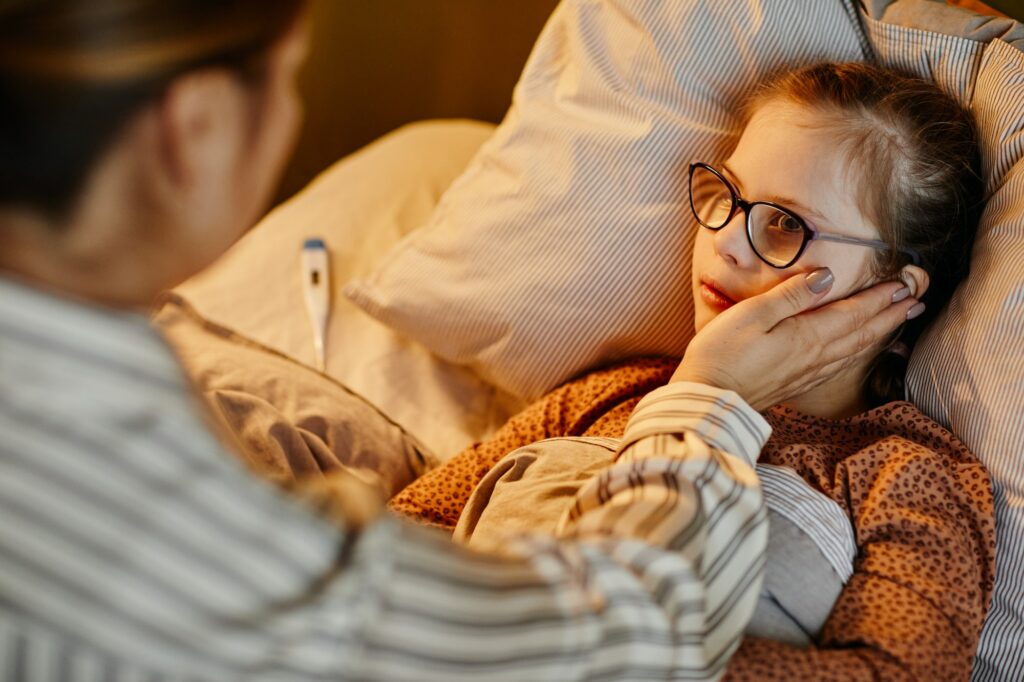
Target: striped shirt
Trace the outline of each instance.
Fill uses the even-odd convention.
[[[757,599],[767,534],[760,490],[752,465],[770,433],[767,423],[735,394],[693,384],[673,384],[650,394],[632,414],[614,466],[585,486],[558,526],[562,541],[524,536],[500,556],[475,553],[452,544],[445,536],[384,516],[362,528],[334,517],[329,521],[247,473],[209,431],[168,349],[142,316],[87,307],[0,280],[0,680],[448,680],[717,679],[736,646]]]

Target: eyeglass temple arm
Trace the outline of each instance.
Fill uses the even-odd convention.
[[[890,250],[891,247],[885,242],[878,240],[867,240],[837,235],[831,235],[815,233],[813,239],[818,240],[865,246],[882,250]],[[913,265],[921,265],[920,255],[914,249],[906,249],[901,252],[911,257]]]

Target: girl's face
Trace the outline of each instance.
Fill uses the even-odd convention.
[[[770,201],[788,208],[820,232],[863,239],[880,239],[877,229],[861,212],[857,204],[852,173],[845,154],[831,137],[819,112],[778,99],[759,108],[743,132],[734,153],[724,162],[714,165],[727,176],[741,196],[748,201]],[[739,210],[729,223],[717,232],[698,226],[692,262],[692,285],[695,307],[695,325],[697,332],[720,312],[741,300],[764,292],[791,276],[824,267],[830,268],[836,280],[824,302],[843,298],[876,282],[871,266],[876,253],[872,248],[817,240],[809,242],[799,259],[787,269],[772,268],[755,254],[747,238],[744,212]]]

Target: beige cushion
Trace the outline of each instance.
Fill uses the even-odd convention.
[[[738,132],[737,105],[754,84],[776,69],[825,59],[851,60],[865,56],[851,3],[754,0],[749,2],[564,0],[537,42],[514,94],[514,103],[504,122],[447,193],[428,224],[405,239],[371,274],[348,285],[346,293],[370,314],[452,362],[466,365],[509,392],[531,400],[591,366],[629,356],[651,354],[680,355],[692,336],[692,301],[689,282],[690,251],[696,226],[686,207],[686,164],[693,159],[717,160],[734,144]]]

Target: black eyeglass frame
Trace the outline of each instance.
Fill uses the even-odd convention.
[[[695,218],[702,227],[715,231],[721,230],[732,221],[738,210],[743,210],[745,217],[745,231],[750,247],[758,258],[773,268],[784,269],[791,267],[801,256],[809,243],[816,240],[863,246],[879,250],[892,251],[892,246],[880,240],[868,240],[823,233],[809,226],[806,221],[790,209],[773,202],[761,201],[747,202],[740,194],[724,174],[709,164],[702,162],[694,162],[689,165],[688,191],[690,207]],[[796,220],[803,232],[803,239],[801,245],[793,258],[783,265],[774,264],[761,254],[755,245],[751,215],[752,208],[758,205],[765,205],[782,212]],[[731,205],[727,216],[722,224],[716,227],[709,225],[702,220],[694,203],[693,188],[693,173],[699,168],[712,173],[727,187],[731,196]],[[907,255],[915,265],[920,265],[920,255],[912,249],[905,249],[900,252]]]

